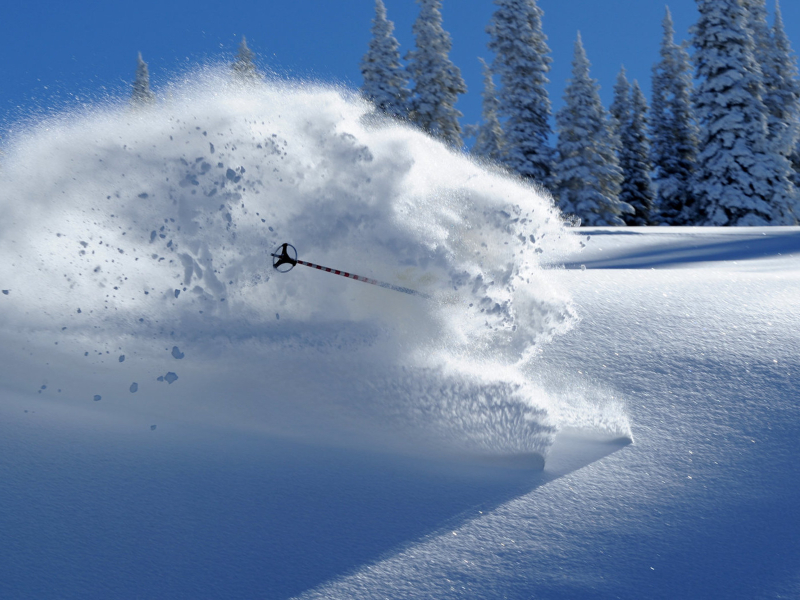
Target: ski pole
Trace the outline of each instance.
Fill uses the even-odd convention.
[[[271,254],[273,258],[273,268],[282,273],[288,272],[298,264],[337,275],[395,291],[428,299],[432,299],[432,296],[406,287],[399,286],[369,278],[323,266],[297,259],[297,251],[291,244],[283,243],[276,252]]]

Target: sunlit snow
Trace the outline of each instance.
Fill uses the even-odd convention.
[[[62,392],[50,400],[78,405],[97,393],[118,410],[144,415],[217,422],[320,442],[397,446],[415,452],[430,445],[445,453],[546,453],[559,424],[552,419],[557,402],[523,374],[543,343],[577,322],[568,296],[541,267],[575,246],[547,197],[470,161],[417,132],[377,117],[366,103],[341,90],[280,81],[245,89],[214,73],[198,74],[199,82],[176,84],[161,107],[146,110],[112,105],[82,115],[54,117],[13,139],[4,166],[1,281],[10,291],[2,315],[9,373],[6,385],[21,392],[46,382]],[[293,243],[305,259],[418,290],[434,298],[427,301],[300,269],[284,275],[273,271],[271,253],[283,242]],[[612,433],[629,434],[623,416]]]
[[[721,229],[675,228],[570,229],[544,194],[401,125],[383,120],[351,92],[306,83],[273,81],[243,89],[211,69],[171,85],[156,108],[142,110],[115,103],[48,118],[7,140],[0,166],[0,374],[0,597],[373,598],[562,598],[791,597],[800,593],[796,461],[800,420],[797,377],[800,237],[797,228]],[[271,253],[284,241],[295,245],[301,259],[423,292],[428,300],[301,267],[284,274],[273,272]]]

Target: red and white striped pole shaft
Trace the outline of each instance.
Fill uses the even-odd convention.
[[[432,299],[430,295],[408,288],[391,284],[373,279],[346,272],[326,267],[305,261],[297,260],[297,264],[300,264],[312,268],[348,278],[400,292],[421,297],[428,299]]]
[[[286,264],[291,265],[285,272],[289,270],[294,266],[298,264],[351,279],[403,293],[420,297],[427,299],[432,299],[432,296],[419,291],[404,287],[395,285],[343,271],[331,268],[305,261],[291,258],[288,253],[289,244],[283,244],[281,247],[281,253],[277,254],[273,253],[272,256],[277,259],[273,265],[276,270],[280,270],[279,267]]]

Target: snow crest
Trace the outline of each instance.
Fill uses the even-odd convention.
[[[576,249],[549,196],[473,161],[413,129],[376,115],[369,104],[343,90],[300,82],[271,81],[243,88],[219,73],[203,72],[171,85],[158,106],[135,109],[119,103],[47,119],[8,142],[2,168],[0,233],[3,352],[17,367],[8,385],[22,389],[48,381],[46,392],[80,403],[90,393],[125,409],[180,418],[199,413],[291,435],[323,435],[390,430],[389,422],[403,421],[402,433],[428,431],[430,439],[472,440],[454,447],[495,451],[545,451],[554,430],[543,401],[528,393],[521,365],[530,364],[543,342],[570,329],[576,320],[569,296],[556,288],[541,265]],[[271,254],[283,241],[295,245],[301,259],[424,292],[434,300],[409,296],[298,266],[287,275],[273,272]]]

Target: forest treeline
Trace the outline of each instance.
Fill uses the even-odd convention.
[[[653,65],[650,103],[636,81],[629,81],[623,67],[615,83],[612,105],[604,108],[579,32],[575,40],[572,73],[563,95],[564,105],[553,115],[548,90],[551,59],[543,24],[544,13],[535,0],[493,0],[496,7],[486,29],[491,62],[483,61],[482,122],[462,130],[457,100],[467,89],[458,67],[450,60],[451,39],[442,22],[442,0],[418,0],[419,14],[413,25],[414,45],[403,57],[383,0],[376,0],[371,39],[359,67],[363,77],[362,94],[383,113],[416,126],[453,147],[461,150],[465,133],[476,138],[470,152],[550,191],[561,210],[588,225],[797,225],[800,220],[800,89],[797,60],[786,34],[777,1],[773,23],[768,22],[766,0],[696,0],[699,17],[689,31],[689,43],[678,44],[668,7],[664,18],[659,60]],[[252,53],[243,37],[232,71],[246,81],[259,78]],[[140,56],[133,96],[134,103],[153,102],[146,65]]]

